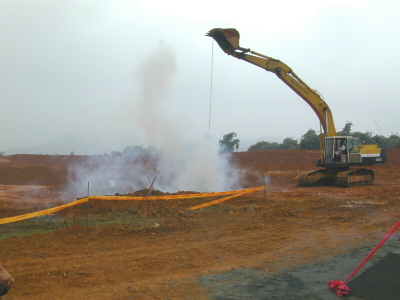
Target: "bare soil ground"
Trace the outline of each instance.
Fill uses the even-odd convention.
[[[60,212],[59,214],[0,226],[0,258],[17,283],[3,299],[205,299],[335,299],[336,295],[327,288],[327,280],[344,280],[365,256],[399,220],[400,212],[400,150],[390,150],[387,165],[373,167],[375,174],[375,185],[346,188],[331,186],[303,188],[295,185],[295,177],[299,172],[315,168],[313,163],[318,156],[318,151],[270,151],[233,153],[232,164],[244,171],[243,187],[262,186],[266,182],[266,190],[247,195],[201,210],[188,211],[187,208],[207,200],[183,200],[151,204],[156,215],[149,218],[133,218],[136,203],[96,201]],[[73,201],[61,190],[67,179],[69,165],[85,160],[85,156],[12,155],[0,157],[0,218],[8,217],[52,207],[66,201]],[[40,228],[44,224],[56,224],[53,231],[25,236],[20,232],[36,225]],[[117,221],[98,226],[90,226],[93,217],[119,217]],[[389,240],[388,245],[378,256],[400,246],[397,235]],[[353,296],[348,299],[360,299]]]

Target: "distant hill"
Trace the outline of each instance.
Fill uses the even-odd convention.
[[[99,155],[113,151],[117,151],[121,152],[128,146],[141,145],[139,137],[129,133],[113,132],[87,131],[81,131],[64,135],[57,139],[46,143],[31,147],[17,148],[2,150],[0,150],[5,152],[5,155],[22,154],[30,154],[69,155],[73,151],[75,155]]]

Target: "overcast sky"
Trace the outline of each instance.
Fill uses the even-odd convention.
[[[332,110],[337,130],[341,130],[347,120],[353,123],[353,131],[366,131],[387,136],[393,133],[400,133],[400,86],[398,82],[398,71],[400,67],[400,2],[396,0],[371,1],[354,0],[254,1],[250,3],[218,0],[209,1],[79,0],[1,0],[0,5],[0,25],[2,36],[0,43],[1,150],[16,147],[29,147],[50,141],[72,132],[91,130],[131,133],[137,135],[169,135],[158,121],[164,113],[166,122],[174,123],[174,130],[185,132],[186,136],[201,135],[208,132],[218,141],[225,133],[234,132],[243,140],[269,136],[299,138],[311,128],[319,131],[318,119],[310,107],[273,74],[225,54],[213,40],[205,35],[211,28],[236,28],[241,34],[240,46],[278,59],[290,66],[307,84],[321,93]],[[141,79],[144,74],[161,96],[162,102],[145,109]],[[161,63],[166,64],[159,71],[156,66]],[[163,80],[167,68],[167,80]]]

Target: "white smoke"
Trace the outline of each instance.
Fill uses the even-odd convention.
[[[71,184],[69,188],[82,190],[82,183],[90,182],[90,194],[108,194],[108,183],[110,179],[116,180],[115,192],[124,194],[148,187],[150,182],[156,178],[154,187],[165,192],[190,191],[197,191],[202,192],[227,190],[239,187],[236,172],[229,167],[229,154],[220,153],[218,141],[205,134],[201,136],[196,136],[191,129],[189,121],[172,115],[169,109],[169,105],[172,100],[169,97],[169,90],[173,85],[173,81],[178,69],[173,50],[164,43],[160,43],[155,51],[151,53],[143,61],[136,73],[136,78],[139,84],[138,96],[133,99],[133,107],[127,111],[132,122],[143,131],[145,143],[149,145],[154,145],[161,151],[153,155],[146,160],[141,155],[124,155],[113,157],[93,157],[71,169]]]

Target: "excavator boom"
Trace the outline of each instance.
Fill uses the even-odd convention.
[[[239,46],[240,33],[235,29],[231,28],[227,29],[216,28],[209,31],[206,35],[212,37],[218,44],[224,52],[239,59],[243,60],[276,74],[279,78],[305,101],[307,102],[314,111],[319,119],[322,127],[326,136],[336,136],[336,131],[331,111],[327,103],[322,99],[321,95],[311,88],[299,77],[295,74],[291,68],[279,60],[273,58],[250,50]]]

